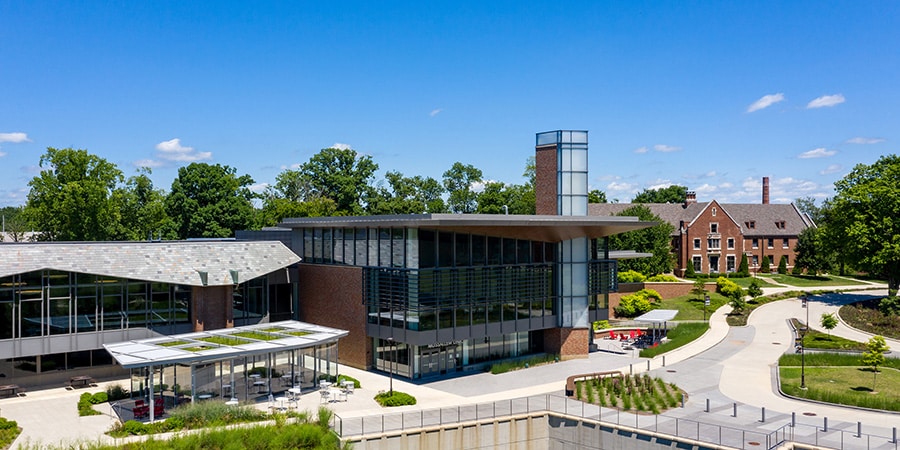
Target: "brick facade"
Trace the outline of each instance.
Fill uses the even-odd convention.
[[[224,286],[202,287],[196,286],[192,288],[191,311],[191,320],[194,331],[205,331],[233,327],[233,286]]]
[[[350,266],[334,266],[305,264],[299,272],[299,320],[350,331],[348,335],[340,340],[339,355],[339,362],[354,367],[367,370],[371,367],[373,358],[372,340],[366,336],[366,311],[362,297],[362,268]]]
[[[558,174],[557,161],[557,146],[555,145],[536,147],[535,160],[535,181],[536,215],[556,215],[558,212],[557,201],[557,178]]]
[[[547,353],[555,353],[559,354],[561,360],[584,358],[588,357],[589,347],[589,329],[585,328],[555,328],[543,330],[544,342],[544,348]]]
[[[619,283],[617,293],[609,293],[609,314],[611,319],[615,319],[614,309],[618,306],[622,296],[631,294],[645,288],[657,291],[664,299],[676,297],[689,294],[693,287],[693,283],[684,282],[674,283],[650,282],[642,283]],[[707,292],[716,292],[716,282],[707,282],[704,287]]]

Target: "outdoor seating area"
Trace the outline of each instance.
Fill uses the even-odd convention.
[[[10,384],[8,385],[0,385],[0,398],[15,397],[15,396],[24,395],[24,389],[19,386],[15,384]]]
[[[148,418],[150,414],[150,405],[142,399],[136,399],[132,408],[134,419]],[[153,407],[153,413],[156,418],[162,417],[165,413],[165,401],[162,397],[154,398]]]
[[[67,388],[72,389],[90,387],[96,385],[95,381],[92,377],[88,376],[74,376],[70,378]]]

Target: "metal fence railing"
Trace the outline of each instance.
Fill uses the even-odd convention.
[[[332,424],[335,432],[343,438],[441,427],[529,414],[545,413],[562,415],[600,422],[608,425],[678,438],[743,449],[773,449],[786,442],[791,442],[813,446],[846,450],[899,450],[897,437],[862,432],[861,427],[854,431],[825,427],[799,423],[793,419],[780,426],[775,423],[754,428],[744,428],[662,414],[634,414],[583,402],[559,395],[546,394],[491,402],[386,414],[345,418],[335,413]]]

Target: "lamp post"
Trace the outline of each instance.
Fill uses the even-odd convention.
[[[391,350],[391,360],[389,372],[390,376],[390,386],[389,384],[390,397],[393,397],[393,382],[394,360],[395,360],[394,353],[394,341],[393,337],[388,337],[387,339],[390,344]]]
[[[809,316],[808,295],[804,294],[801,299],[802,308],[806,309],[806,321],[803,328],[800,331],[801,342],[800,346],[801,350],[801,382],[800,389],[806,389],[805,380],[805,335],[807,334],[809,325]]]

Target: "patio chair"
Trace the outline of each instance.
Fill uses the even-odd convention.
[[[321,399],[321,403],[326,403],[330,401],[330,392],[326,389],[322,389],[324,390],[320,390]]]
[[[138,399],[137,401],[136,399],[132,411],[135,419],[140,418],[147,417],[149,414],[149,406],[145,404],[144,400]]]
[[[162,398],[156,398],[154,401],[154,416],[158,418],[165,414],[165,408],[164,399]]]
[[[609,334],[609,338],[613,340],[616,340],[617,338],[617,336],[615,332],[614,331],[610,331]]]

